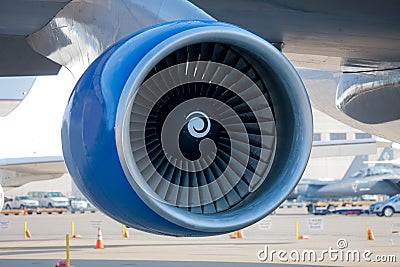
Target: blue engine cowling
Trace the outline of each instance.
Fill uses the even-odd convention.
[[[278,50],[261,38],[241,28],[225,23],[206,21],[178,21],[155,26],[129,36],[108,49],[92,63],[77,83],[68,103],[63,121],[62,138],[64,156],[69,172],[84,195],[109,216],[126,225],[152,233],[179,236],[204,236],[226,233],[249,226],[269,214],[284,200],[297,184],[308,161],[312,140],[312,118],[309,100],[302,82],[294,68]]]

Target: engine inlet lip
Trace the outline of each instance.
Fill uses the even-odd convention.
[[[135,177],[141,175],[134,161],[130,143],[129,125],[130,113],[136,93],[152,68],[166,56],[180,48],[192,44],[204,42],[218,42],[252,51],[252,55],[260,57],[259,62],[267,62],[272,65],[279,62],[281,71],[287,76],[293,79],[299,79],[297,74],[291,64],[271,45],[266,42],[262,39],[240,28],[228,24],[218,23],[207,26],[185,30],[166,39],[157,45],[145,55],[132,72],[125,85],[118,104],[115,128],[117,150],[121,165],[130,184],[138,195],[150,208],[161,216],[174,223],[186,228],[209,233],[218,232],[222,233],[231,231],[254,223],[264,217],[275,209],[281,203],[276,203],[275,207],[271,206],[265,209],[261,206],[258,211],[247,212],[243,213],[242,209],[234,208],[222,213],[206,215],[202,214],[191,213],[163,203],[146,194],[142,188],[147,183],[139,184]],[[258,202],[265,201],[257,199]],[[282,192],[288,194],[291,192]]]

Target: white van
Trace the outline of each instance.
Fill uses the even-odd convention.
[[[33,199],[35,199],[39,201],[40,208],[41,207],[48,208],[68,208],[69,204],[69,202],[68,198],[64,196],[61,192],[29,192],[28,195],[29,196]]]

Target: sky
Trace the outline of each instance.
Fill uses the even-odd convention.
[[[31,88],[34,81],[35,81],[36,77],[30,76],[28,77],[1,77],[0,80],[0,100],[18,100],[23,99],[26,94],[30,89]]]

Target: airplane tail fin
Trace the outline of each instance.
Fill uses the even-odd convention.
[[[366,155],[359,155],[355,156],[353,161],[347,170],[344,176],[343,175],[343,179],[349,178],[350,177],[358,171],[362,169],[364,169],[368,167],[367,163],[369,162],[368,160],[368,156]],[[379,158],[376,162],[377,162],[375,166],[379,165],[388,168],[392,168],[392,165],[387,163],[379,163],[379,161],[387,162],[388,161],[393,159],[393,150],[390,148],[385,148],[382,152]]]
[[[381,161],[386,163],[376,163],[375,167],[376,166],[382,166],[389,169],[393,167],[393,165],[388,163],[387,162],[388,161],[393,160],[393,150],[391,148],[387,147],[382,151],[382,152],[378,160],[377,160],[378,162]]]
[[[349,178],[350,177],[358,171],[367,167],[367,163],[363,163],[368,160],[368,156],[366,155],[358,155],[356,156],[355,156],[351,164],[347,170],[343,177],[343,179]]]
[[[387,147],[382,151],[382,152],[378,160],[379,161],[385,161],[392,160],[393,158],[393,150],[391,148]]]

